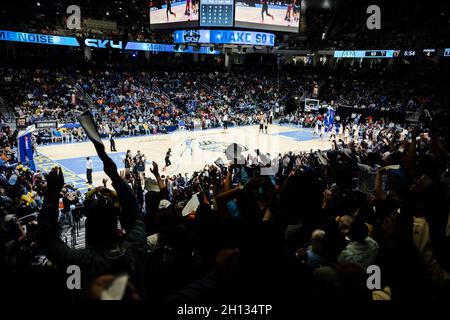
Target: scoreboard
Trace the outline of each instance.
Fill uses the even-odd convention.
[[[441,57],[450,57],[450,48],[436,49],[438,48],[425,48],[423,49],[417,49],[395,50],[338,50],[334,51],[334,58],[377,58],[402,58],[413,59],[417,58],[421,59],[425,58],[434,59],[438,59]]]
[[[387,50],[371,50],[369,51],[365,51],[364,56],[368,58],[379,58],[390,57]]]
[[[336,50],[334,53],[334,58],[393,58],[394,56],[394,50]]]
[[[151,0],[149,9],[150,25],[150,29],[155,30],[159,29],[184,28],[194,28],[198,27],[205,28],[231,28],[235,27],[240,28],[246,28],[262,30],[298,33],[301,13],[301,0],[280,0],[276,1],[260,0]]]
[[[234,0],[200,0],[200,26],[211,27],[233,27],[234,23]]]

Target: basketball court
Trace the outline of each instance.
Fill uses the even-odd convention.
[[[176,17],[169,13],[167,19],[167,6],[163,5],[161,9],[154,10],[150,11],[150,24],[157,24],[177,22],[195,21],[199,19],[198,12],[196,13],[193,12],[192,9],[190,15],[185,15],[186,5],[186,1],[175,3],[171,3],[171,11],[176,14]]]
[[[206,164],[212,164],[219,158],[228,163],[224,151],[231,143],[236,143],[244,147],[244,156],[248,153],[255,154],[255,150],[258,149],[265,154],[269,153],[273,158],[280,153],[306,151],[321,149],[329,149],[331,145],[324,136],[323,140],[313,137],[313,129],[294,126],[273,124],[269,126],[268,134],[258,133],[259,129],[258,125],[235,127],[226,130],[222,128],[192,131],[177,131],[172,133],[121,138],[115,139],[117,152],[107,152],[117,165],[119,170],[124,168],[123,160],[127,150],[131,150],[133,157],[139,149],[146,157],[147,163],[145,175],[154,178],[149,169],[153,160],[158,163],[161,174],[168,175],[191,173],[204,168]],[[86,157],[89,156],[94,162],[93,177],[94,186],[101,185],[102,178],[107,178],[103,171],[103,164],[97,156],[93,144],[89,141],[84,142],[46,145],[37,147],[38,155],[35,159],[36,168],[47,173],[54,165],[62,166],[67,183],[72,183],[84,193],[89,187],[86,183]],[[169,147],[172,151],[171,165],[166,171],[162,171],[164,164],[164,158]],[[186,139],[193,139],[192,148],[192,154],[186,143]],[[106,150],[109,151],[109,142],[106,138],[104,142]]]
[[[236,14],[235,20],[238,22],[245,22],[250,23],[272,25],[290,27],[294,28],[298,28],[299,24],[299,21],[295,21],[293,18],[289,21],[285,20],[287,9],[287,7],[273,6],[269,6],[268,13],[274,17],[274,19],[264,13],[264,21],[262,21],[261,10],[262,12],[262,7],[250,7],[236,6],[235,14]]]

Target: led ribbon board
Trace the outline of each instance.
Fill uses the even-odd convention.
[[[194,43],[225,44],[248,45],[270,46],[274,46],[275,42],[275,35],[271,33],[234,30],[178,30],[174,32],[174,43]]]
[[[214,49],[210,47],[199,47],[197,51],[193,46],[188,46],[185,48],[176,48],[176,45],[168,44],[145,43],[135,42],[128,42],[125,48],[127,50],[152,51],[150,52],[162,52],[185,53],[189,53],[212,54],[220,54],[220,51]]]
[[[62,36],[41,34],[20,32],[8,31],[4,30],[0,30],[0,41],[10,41],[26,43],[41,44],[53,45],[74,46],[79,46],[78,40],[74,37],[68,37]]]
[[[85,39],[80,39],[81,43],[88,47],[99,48],[110,48],[115,49],[136,50],[158,52],[189,53],[212,54],[216,55],[221,53],[219,51],[209,47],[201,47],[197,48],[190,46],[184,48],[171,44],[144,43],[138,42],[129,42],[124,46],[123,42],[119,41],[100,39],[93,39],[87,38]],[[79,40],[74,37],[70,37],[54,35],[50,35],[31,33],[0,30],[0,41],[10,41],[35,44],[59,45],[66,46],[80,46]]]
[[[334,58],[393,58],[394,56],[394,50],[341,50],[336,50],[334,53]]]

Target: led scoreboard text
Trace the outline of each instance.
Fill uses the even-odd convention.
[[[174,42],[179,44],[183,43],[226,44],[248,45],[271,46],[275,46],[275,35],[271,33],[247,31],[231,30],[178,30],[174,32]]]
[[[77,39],[73,37],[67,37],[61,36],[40,34],[21,32],[8,31],[4,30],[0,30],[0,40],[7,41],[21,42],[28,43],[43,44],[54,45],[75,46],[79,46]]]
[[[67,46],[78,47],[82,45],[93,48],[143,51],[158,52],[189,53],[212,54],[214,55],[222,53],[211,46],[191,46],[187,44],[228,44],[258,46],[267,46],[271,47],[275,46],[275,34],[271,33],[240,30],[220,30],[194,29],[192,30],[178,30],[174,32],[174,44],[164,44],[140,42],[128,42],[120,40],[84,38],[79,38],[55,35],[51,35],[3,30],[0,30],[0,41],[7,41],[33,44]],[[414,59],[417,57],[422,58],[437,59],[441,57],[446,58],[450,57],[450,48],[423,48],[425,49],[407,50],[337,50],[333,52],[334,58],[358,58],[362,59],[373,58],[377,59],[382,58],[403,58]],[[219,0],[225,3],[229,0]],[[186,44],[181,46],[178,44]]]

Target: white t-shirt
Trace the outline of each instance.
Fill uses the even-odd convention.
[[[86,169],[93,169],[93,163],[91,159],[90,159],[86,161]]]

